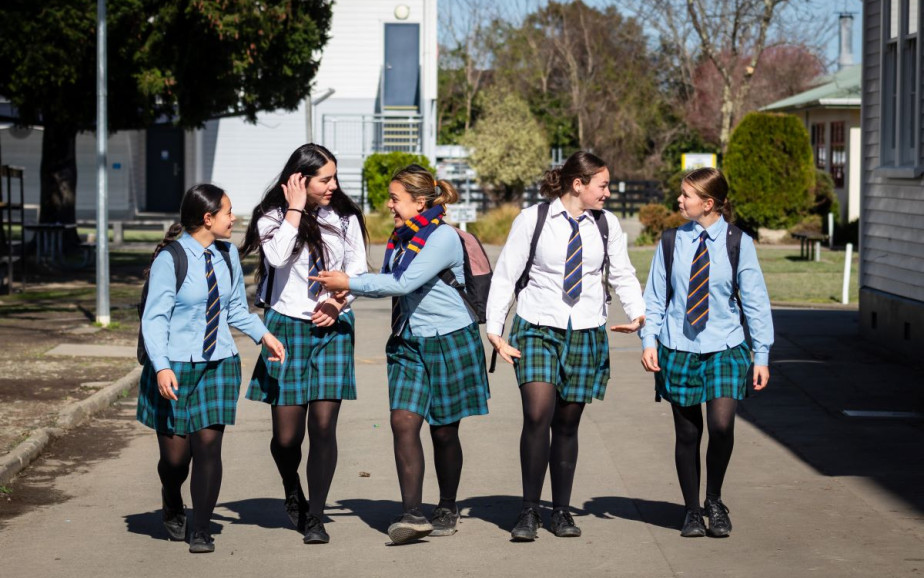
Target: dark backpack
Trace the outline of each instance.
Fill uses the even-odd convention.
[[[459,236],[463,247],[463,254],[464,286],[458,283],[451,269],[445,269],[440,272],[439,277],[443,282],[457,290],[468,308],[479,324],[484,324],[486,320],[486,306],[493,272],[490,262],[480,241],[475,235],[452,227]]]
[[[738,305],[740,318],[745,335],[746,342],[751,348],[751,339],[748,325],[743,310],[737,278],[740,256],[740,248],[743,231],[729,222],[726,243],[727,254],[732,270],[732,293]],[[660,242],[664,258],[666,281],[666,290],[665,311],[673,295],[671,280],[673,255],[677,231],[676,227],[663,231]]]
[[[548,215],[550,203],[545,201],[537,204],[537,220],[531,240],[527,262],[522,274],[515,284],[514,291],[516,298],[527,285],[529,280],[529,273],[534,261],[536,251],[541,232]],[[592,210],[591,212],[603,242],[603,281],[605,293],[605,301],[608,305],[612,299],[608,278],[609,274],[608,243],[609,231],[608,224],[603,210]],[[496,368],[497,351],[493,350],[488,373],[493,373]]]
[[[188,260],[185,250],[178,241],[172,241],[163,247],[162,251],[168,251],[173,257],[176,282],[176,292],[178,292],[186,278],[188,267]],[[229,271],[233,273],[230,256],[230,244],[223,241],[215,241],[216,247],[225,261]],[[137,348],[137,358],[139,363],[144,365],[148,359],[144,343],[143,333],[139,324]],[[137,306],[139,320],[143,315],[149,288],[149,279],[146,279],[142,289],[141,300]]]

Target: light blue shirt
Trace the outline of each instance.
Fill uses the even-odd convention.
[[[439,226],[427,239],[425,245],[399,279],[395,279],[392,273],[364,274],[350,278],[350,291],[356,295],[373,297],[400,296],[401,308],[405,315],[410,312],[408,322],[412,335],[424,337],[447,334],[470,325],[475,321],[457,290],[442,282],[437,276],[442,270],[450,268],[458,283],[464,283],[464,257],[461,239],[451,226]]]
[[[737,346],[745,340],[737,303],[732,294],[732,273],[726,247],[728,225],[722,217],[706,230],[708,237],[706,244],[710,259],[709,278],[709,314],[705,328],[697,334],[685,333],[685,316],[691,266],[703,227],[690,221],[678,229],[673,255],[672,276],[673,293],[671,303],[665,308],[666,289],[664,257],[659,243],[653,259],[644,294],[646,305],[646,322],[640,333],[644,348],[655,347],[658,343],[670,349],[699,353],[710,353]],[[752,239],[744,233],[741,239],[738,275],[738,282],[744,313],[751,335],[755,364],[765,366],[769,364],[769,350],[773,343],[774,335],[769,298]]]
[[[229,271],[224,258],[213,243],[208,248],[212,254],[211,260],[218,284],[220,299],[220,313],[216,347],[206,360],[202,354],[206,322],[206,309],[208,298],[208,288],[205,276],[205,248],[190,235],[183,233],[177,241],[186,251],[188,263],[186,278],[177,293],[173,256],[167,251],[161,251],[155,259],[150,270],[148,294],[142,318],[142,331],[146,351],[155,371],[170,369],[170,361],[199,362],[222,359],[236,355],[238,351],[230,332],[229,324],[259,342],[268,330],[257,315],[250,313],[246,299],[244,281],[237,248],[231,243],[229,254],[233,271]]]

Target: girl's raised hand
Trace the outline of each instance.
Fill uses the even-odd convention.
[[[493,334],[487,334],[489,341],[500,356],[506,361],[511,364],[513,363],[513,358],[519,359],[521,356],[521,352],[517,349],[509,345],[501,336]]]
[[[302,210],[307,206],[307,178],[300,173],[296,173],[291,174],[287,183],[281,185],[289,208],[293,209]]]
[[[626,324],[615,325],[610,327],[611,331],[623,333],[634,333],[644,326],[645,322],[645,316],[643,315]]]
[[[307,277],[311,281],[317,281],[329,292],[349,291],[349,281],[350,277],[345,273],[340,271],[322,271],[315,277]]]
[[[266,333],[260,342],[270,351],[271,355],[268,359],[270,361],[277,361],[281,363],[285,362],[285,349],[282,343],[270,333]]]

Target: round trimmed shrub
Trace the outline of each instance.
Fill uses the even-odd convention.
[[[747,229],[755,230],[759,227],[774,229],[785,229],[799,222],[809,211],[814,201],[815,169],[809,136],[802,122],[795,115],[754,112],[747,114],[731,135],[723,164],[723,168],[730,187],[729,195],[738,221]]]
[[[376,209],[383,208],[388,198],[388,186],[395,172],[412,164],[418,164],[431,172],[436,173],[426,156],[403,152],[391,152],[389,153],[376,153],[371,155],[364,161],[362,174],[366,187],[367,196],[371,206]]]

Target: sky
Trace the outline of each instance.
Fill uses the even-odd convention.
[[[830,22],[830,26],[825,29],[829,38],[825,45],[825,53],[827,64],[832,65],[836,63],[839,49],[838,38],[838,13],[847,12],[854,14],[853,37],[853,55],[855,63],[860,63],[862,56],[861,43],[862,0],[793,0],[807,4],[814,21],[825,21]],[[546,0],[499,0],[510,6],[516,6],[524,13],[546,3]],[[438,10],[442,13],[459,5],[459,0],[438,0]],[[586,4],[601,7],[620,3],[613,0],[585,0]],[[465,16],[459,12],[455,12],[460,18]],[[656,33],[651,31],[652,36]]]

